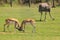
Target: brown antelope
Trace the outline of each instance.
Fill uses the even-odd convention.
[[[35,20],[31,19],[26,19],[22,21],[21,26],[20,28],[17,28],[18,30],[23,29],[24,32],[25,30],[25,26],[28,22],[29,23],[33,26],[33,31],[31,32],[35,32]]]
[[[14,23],[15,28],[20,27],[20,24],[18,20],[14,18],[7,18],[6,20],[5,18],[4,30],[5,32],[5,29],[6,25],[8,29],[9,27],[9,25],[13,23]],[[21,30],[22,30],[22,29],[21,28]]]
[[[49,13],[50,19],[51,17],[53,21],[54,19],[51,15],[50,13],[51,9],[51,4],[49,3],[40,3],[39,6],[39,12],[41,13],[40,22],[42,17],[43,12],[45,12],[45,16],[44,20],[46,20],[46,15],[48,11]]]

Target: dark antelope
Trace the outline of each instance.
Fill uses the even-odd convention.
[[[49,13],[50,19],[51,17],[53,21],[54,19],[51,15],[50,13],[51,9],[51,5],[48,3],[40,3],[39,6],[39,12],[41,13],[40,22],[42,19],[43,12],[45,12],[45,16],[44,20],[46,20],[46,15],[48,11]]]

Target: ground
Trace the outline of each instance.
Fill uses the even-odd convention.
[[[29,8],[28,6],[23,7],[25,6],[20,6],[18,7],[11,7],[13,8],[9,7],[0,7],[0,40],[60,40],[60,7],[52,8],[51,11],[51,15],[56,19],[54,21],[52,20],[51,19],[47,13],[47,18],[45,22],[44,21],[42,22],[39,21],[40,17],[40,13],[38,11],[38,6],[33,6]],[[31,25],[30,24],[26,25],[25,33],[19,31],[14,29],[14,25],[12,25],[14,24],[10,25],[9,31],[8,31],[6,27],[6,32],[3,32],[3,30],[4,26],[3,26],[5,22],[5,19],[8,18],[13,18],[11,17],[18,19],[20,23],[21,23],[23,19],[30,18],[34,19],[35,21],[36,19],[36,33],[32,33],[32,29],[33,29]],[[12,32],[9,32],[10,30]],[[44,14],[43,17],[44,19]]]

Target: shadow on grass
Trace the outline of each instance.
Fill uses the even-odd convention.
[[[40,22],[40,20],[35,20],[36,22]]]
[[[43,20],[34,20],[37,22],[46,22]]]

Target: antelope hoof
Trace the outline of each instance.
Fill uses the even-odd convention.
[[[51,20],[56,20],[54,18]]]
[[[24,30],[21,31],[26,32]]]
[[[40,21],[42,21],[41,18]]]
[[[5,32],[5,31],[6,30],[2,31]]]

